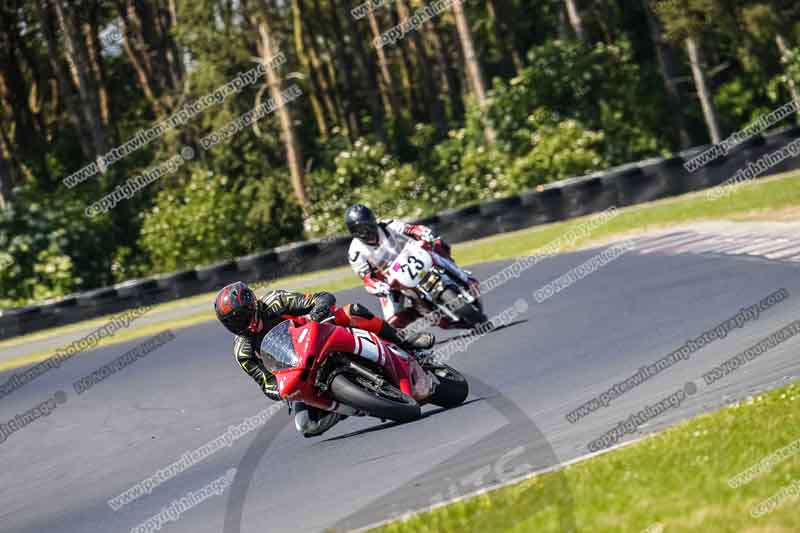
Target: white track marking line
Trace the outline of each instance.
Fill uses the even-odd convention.
[[[764,255],[764,257],[771,259],[780,259],[788,257],[792,257],[800,253],[800,243],[796,243],[795,245],[786,247],[780,250],[770,253]]]
[[[653,246],[649,246],[649,245],[638,250],[638,253],[643,254],[647,254],[656,251],[660,251],[677,244],[696,241],[700,238],[706,238],[708,236],[695,233],[691,235],[674,238],[657,244]]]
[[[716,246],[702,250],[696,250],[700,253],[711,253],[720,254],[724,253],[724,251],[741,245],[741,242],[726,237],[720,239]],[[689,251],[694,252],[695,250],[690,247]]]
[[[682,253],[682,250],[689,245],[692,244],[696,245],[702,242],[705,242],[714,239],[714,236],[706,235],[700,235],[694,239],[683,242],[677,242],[663,247],[658,250],[659,252],[671,255]]]
[[[740,236],[731,237],[730,242],[722,246],[717,247],[714,251],[716,253],[721,253],[726,254],[733,250],[748,246],[752,246],[754,243],[754,238],[747,236],[746,237]]]
[[[674,232],[666,234],[655,236],[641,236],[636,238],[637,243],[647,244],[649,246],[653,245],[660,241],[664,241],[697,234],[694,232]]]
[[[770,243],[764,245],[753,247],[745,253],[749,255],[755,255],[762,256],[766,253],[775,251],[779,250],[783,248],[788,244],[792,242],[784,238],[779,239],[774,239],[770,241]]]
[[[719,245],[719,238],[716,236],[706,236],[706,238],[697,241],[676,246],[671,249],[671,253],[692,253],[713,251],[714,248]]]
[[[762,248],[766,245],[775,245],[774,240],[769,238],[757,238],[753,239],[750,239],[740,244],[740,246],[729,249],[725,253],[729,255],[744,255],[754,249]]]

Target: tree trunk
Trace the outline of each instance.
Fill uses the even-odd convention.
[[[462,96],[462,86],[460,82],[460,74],[457,66],[457,62],[452,61],[448,59],[448,47],[441,35],[447,35],[447,32],[440,33],[441,28],[439,20],[433,18],[429,23],[428,35],[430,36],[433,46],[437,62],[442,75],[449,99],[451,118],[458,122],[464,117],[464,102]],[[458,49],[457,43],[454,49]]]
[[[330,47],[327,39],[323,39],[326,49],[326,56],[330,78],[337,81],[336,72],[343,73],[344,95],[340,92],[339,93],[348,123],[348,131],[351,141],[360,136],[361,132],[360,116],[356,110],[353,100],[356,96],[356,85],[353,74],[355,67],[352,60],[344,45],[342,35],[334,33],[333,37],[338,49],[336,55]],[[326,19],[323,15],[320,0],[314,0],[315,13],[319,22],[323,24]],[[334,62],[338,58],[342,63],[341,68],[336,68]]]
[[[64,47],[64,56],[69,66],[73,81],[77,87],[82,115],[88,126],[92,139],[95,155],[104,154],[108,149],[106,134],[101,117],[100,107],[97,96],[97,89],[93,76],[86,66],[89,62],[87,50],[82,36],[81,25],[74,11],[68,14],[62,4],[62,0],[54,0],[53,4],[63,39]]]
[[[67,114],[69,122],[78,130],[78,140],[83,156],[87,158],[93,158],[95,154],[85,120],[81,119],[80,107],[77,103],[77,96],[68,74],[60,59],[60,47],[58,43],[57,30],[53,22],[54,18],[51,8],[47,0],[38,0],[36,4],[37,12],[47,47],[47,54],[52,70],[55,74],[65,101],[65,108],[70,111]]]
[[[100,115],[104,128],[108,129],[110,120],[109,105],[109,98],[106,86],[106,78],[104,66],[100,58],[100,47],[97,24],[98,24],[97,11],[99,6],[94,4],[89,22],[83,24],[83,29],[90,67],[95,79],[95,83],[97,87],[100,111]]]
[[[711,140],[714,145],[721,141],[721,135],[716,111],[711,93],[708,85],[708,81],[704,71],[702,52],[694,36],[688,36],[685,41],[694,80]]]
[[[426,47],[419,31],[413,31],[409,33],[411,51],[416,56],[418,65],[422,76],[423,93],[427,110],[431,121],[435,124],[439,132],[444,132],[447,128],[443,106],[439,98],[438,93]],[[400,22],[403,23],[411,17],[411,13],[405,0],[395,0],[400,18]]]
[[[777,34],[775,38],[780,54],[782,64],[786,64],[788,58],[791,52],[785,38],[781,34]],[[787,87],[794,102],[800,103],[800,91],[798,90],[797,81],[787,75],[788,82]]]
[[[284,143],[286,151],[291,183],[298,203],[305,211],[308,201],[303,180],[304,176],[304,171],[300,146],[294,128],[288,104],[283,102],[279,77],[275,70],[270,67],[270,62],[275,56],[272,45],[270,28],[266,13],[262,13],[258,23],[259,37],[259,48],[262,63],[265,67],[267,79],[271,95],[277,106],[276,112],[279,118]]]
[[[673,47],[663,38],[663,30],[659,21],[651,12],[649,6],[649,0],[642,0],[643,5],[647,19],[651,37],[664,84],[667,100],[670,107],[670,116],[679,135],[680,148],[685,149],[691,147],[692,143],[688,128],[685,114],[686,104],[685,95],[676,81],[678,76],[677,63]]]
[[[495,144],[497,139],[496,133],[486,114],[488,105],[483,75],[475,50],[471,30],[462,5],[460,2],[453,2],[453,11],[463,51],[466,70],[472,86],[476,100],[483,114],[486,141],[491,145]]]
[[[401,108],[396,95],[395,85],[389,65],[385,50],[381,47],[374,47],[378,58],[378,62],[381,74],[381,95],[387,115],[397,120],[401,120]],[[372,3],[368,1],[368,20],[373,38],[373,40],[377,39],[381,36],[380,26],[372,8]]]
[[[408,53],[407,44],[403,38],[399,43],[396,49],[400,56],[400,66],[401,82],[411,115],[414,121],[421,122],[425,121],[425,113],[420,102],[424,101],[419,95],[414,83],[413,72],[413,65]]]
[[[354,50],[361,80],[363,80],[366,94],[366,101],[372,117],[372,129],[383,142],[387,143],[386,130],[384,122],[385,118],[380,99],[380,85],[377,66],[372,55],[365,50],[363,39],[358,30],[358,26],[350,24],[352,30],[350,35]],[[330,0],[334,33],[340,41],[342,49],[346,44],[344,40],[345,30],[338,15],[342,9],[336,0]],[[358,77],[354,80],[358,83]]]
[[[313,113],[322,139],[328,138],[328,128],[318,96],[320,91],[311,67],[310,62],[303,43],[303,30],[304,24],[302,10],[301,0],[292,0],[293,24],[293,31],[296,53],[308,78],[310,88],[309,95]]]
[[[487,0],[487,10],[492,23],[492,28],[497,45],[505,56],[504,59],[506,63],[510,60],[517,75],[521,74],[524,68],[524,61],[518,47],[516,36],[513,30],[507,22],[511,20],[511,15],[505,4],[505,0]]]
[[[317,80],[321,90],[322,101],[332,121],[346,132],[348,128],[342,117],[343,113],[339,106],[340,100],[335,79],[329,79],[325,66],[319,57],[311,25],[308,25],[303,36],[305,45]]]
[[[567,14],[569,22],[578,40],[585,42],[587,41],[584,25],[583,18],[577,4],[577,0],[565,0]]]
[[[183,64],[183,59],[180,51],[174,38],[169,37],[169,50],[167,56],[174,79],[179,80],[183,80],[185,73],[185,68]],[[168,0],[168,7],[169,25],[170,31],[177,27],[177,17],[176,0]]]
[[[136,74],[136,78],[145,97],[150,104],[154,115],[159,118],[165,116],[166,112],[158,97],[157,87],[155,87],[150,73],[147,69],[145,59],[140,52],[140,45],[137,44],[138,39],[135,31],[135,24],[129,15],[129,9],[122,0],[118,0],[118,9],[123,26],[122,31],[123,37],[122,46]]]
[[[10,199],[10,185],[12,181],[10,161],[6,157],[4,153],[0,153],[0,210],[5,209]]]

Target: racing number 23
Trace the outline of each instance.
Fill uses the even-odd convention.
[[[415,279],[419,273],[424,267],[424,263],[420,260],[414,256],[409,255],[406,263],[401,266],[401,270],[405,272],[413,279]]]

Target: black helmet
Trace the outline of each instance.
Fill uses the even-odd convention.
[[[354,204],[346,209],[345,214],[345,223],[351,235],[370,244],[374,244],[378,242],[378,227],[376,218],[369,208],[361,204]]]
[[[237,336],[245,333],[257,317],[257,299],[255,293],[244,282],[235,282],[224,287],[217,295],[214,304],[216,316],[225,327]]]

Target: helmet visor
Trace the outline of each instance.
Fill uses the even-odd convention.
[[[247,332],[253,321],[256,318],[253,310],[249,308],[242,308],[229,313],[223,320],[223,324],[233,333],[237,335],[241,335]]]
[[[353,236],[362,240],[370,243],[377,242],[378,239],[377,228],[375,225],[367,224],[356,224],[351,227],[351,232]]]

